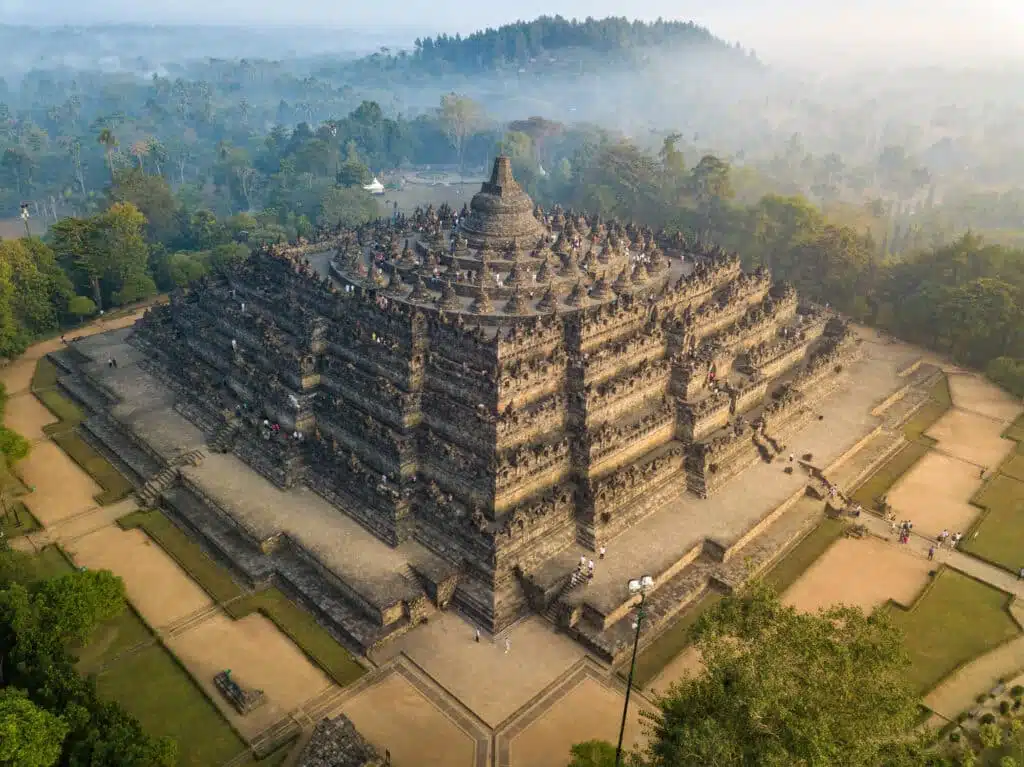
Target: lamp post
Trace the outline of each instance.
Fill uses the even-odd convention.
[[[21,217],[24,223],[27,239],[31,238],[29,223],[30,216],[28,203],[23,202],[20,206],[21,210]]]
[[[621,767],[622,761],[622,748],[635,667],[635,665],[642,622],[644,615],[644,603],[646,594],[654,584],[654,579],[650,576],[643,576],[640,578],[629,581],[628,588],[631,595],[640,594],[640,600],[636,620],[634,624],[635,634],[630,667],[627,683],[627,687],[616,753],[615,763],[616,767]]]

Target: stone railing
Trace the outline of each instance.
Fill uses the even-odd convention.
[[[522,443],[542,432],[556,432],[564,428],[567,414],[568,397],[560,392],[537,401],[527,406],[504,411],[497,417],[495,425],[497,443],[503,445]]]
[[[567,437],[557,442],[522,446],[498,457],[495,472],[497,493],[501,493],[518,484],[535,476],[559,467],[568,467],[571,454],[571,445]]]
[[[684,456],[684,449],[682,445],[676,445],[662,451],[655,457],[647,461],[635,463],[621,468],[604,477],[592,481],[592,494],[595,517],[600,520],[603,514],[609,514],[629,501],[642,495],[677,473],[683,468]]]
[[[586,404],[588,421],[603,419],[610,415],[606,412],[617,403],[642,392],[648,399],[663,395],[667,392],[671,367],[670,360],[661,359],[656,361],[645,363],[638,368],[624,373],[610,380],[585,387],[583,395]]]
[[[595,429],[590,436],[589,459],[592,466],[620,451],[628,448],[648,435],[675,422],[675,408],[671,401],[666,400],[656,410],[625,426],[619,426],[609,423]]]
[[[524,321],[512,321],[506,330],[499,329],[497,340],[497,358],[503,360],[510,359],[528,352],[539,351],[544,348],[562,343],[564,336],[563,320],[559,314],[541,317],[534,317]]]
[[[577,360],[576,365],[582,367],[584,384],[594,384],[611,373],[616,372],[624,367],[631,367],[662,357],[665,350],[665,335],[660,329],[654,329],[649,332],[642,332],[626,340],[613,342],[591,353],[584,359]]]
[[[679,404],[679,413],[680,417],[679,428],[680,438],[686,441],[698,440],[711,433],[728,422],[732,404],[729,394],[720,390],[712,392],[700,400],[693,402],[683,402]]]
[[[767,378],[758,380],[750,380],[744,383],[739,387],[730,390],[729,393],[732,399],[732,409],[734,413],[741,413],[758,403],[764,398],[767,392],[768,382]]]
[[[635,330],[649,319],[651,309],[643,303],[637,303],[628,308],[606,304],[591,310],[585,310],[579,313],[578,318],[579,325],[577,329],[579,347],[583,352],[605,344],[614,338]]]

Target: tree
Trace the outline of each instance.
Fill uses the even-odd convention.
[[[334,187],[327,192],[321,201],[317,223],[323,226],[333,226],[354,227],[372,220],[379,216],[379,206],[377,200],[363,189]]]
[[[109,191],[110,201],[131,203],[145,216],[147,236],[151,242],[168,242],[181,236],[174,216],[179,208],[166,179],[158,175],[148,176],[140,168],[129,168],[115,172],[115,180]]]
[[[573,745],[570,750],[571,760],[567,767],[615,767],[616,747],[611,743],[600,740],[593,740]]]
[[[731,595],[700,617],[694,628],[694,643],[703,660],[704,672],[673,685],[659,704],[646,757],[652,767],[756,765],[763,767],[844,765],[850,767],[920,764],[919,741],[911,735],[917,710],[917,697],[905,679],[909,661],[900,633],[884,611],[865,616],[859,609],[839,606],[810,615],[785,606],[768,586],[754,584],[743,593]]]
[[[734,195],[730,175],[731,169],[728,163],[713,155],[705,155],[691,173],[691,190],[698,207],[705,220],[705,226],[709,229],[713,228],[715,215]]]
[[[85,317],[90,317],[97,311],[97,307],[94,301],[86,296],[75,295],[69,302],[68,307],[68,312],[76,317],[80,324]]]
[[[62,743],[69,729],[64,720],[35,705],[23,691],[9,687],[0,691],[0,765],[8,767],[50,767],[58,762],[62,749]]]
[[[481,119],[481,112],[479,106],[472,100],[467,97],[459,95],[453,92],[443,96],[441,100],[440,118],[447,134],[457,152],[460,174],[464,174],[464,150],[467,137],[476,129]]]
[[[116,183],[112,154],[118,143],[117,137],[110,128],[105,127],[100,130],[97,139],[98,143],[103,146],[107,164],[111,177],[112,183]]]

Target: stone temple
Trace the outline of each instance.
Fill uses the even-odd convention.
[[[488,631],[499,632],[530,611],[539,612],[609,658],[624,646],[630,597],[623,582],[600,589],[575,576],[581,558],[598,560],[601,547],[645,561],[628,533],[669,503],[678,522],[706,516],[710,497],[750,466],[768,464],[783,450],[788,435],[817,416],[814,405],[837,385],[859,346],[844,323],[760,271],[744,274],[736,254],[633,226],[535,206],[513,178],[508,158],[498,157],[490,179],[461,213],[444,206],[346,231],[324,233],[316,242],[264,248],[234,270],[173,295],[169,304],[152,308],[114,351],[80,342],[61,361],[65,386],[96,415],[86,423],[91,437],[140,483],[142,500],[159,504],[252,582],[276,579],[349,642],[365,650],[441,609],[454,607]],[[697,541],[656,574],[660,583],[693,573],[687,589],[698,591],[726,556],[709,541]],[[244,473],[265,488],[242,498]],[[101,373],[103,355],[118,354],[118,370]]]

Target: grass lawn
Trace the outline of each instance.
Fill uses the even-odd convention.
[[[84,413],[76,404],[55,390],[36,391],[34,394],[50,412],[59,419],[56,423],[48,424],[42,428],[45,434],[52,436],[71,429],[84,420]]]
[[[806,535],[763,576],[763,581],[774,588],[780,594],[784,593],[843,533],[847,526],[846,520],[825,517],[817,526]]]
[[[929,444],[935,443],[923,434],[952,407],[952,400],[947,378],[944,374],[932,387],[929,392],[929,399],[908,420],[903,427],[904,434],[908,440],[924,440]]]
[[[1004,464],[999,467],[999,472],[1020,481],[1024,481],[1024,456],[1019,451],[1020,443],[1018,443],[1018,450]]]
[[[904,630],[912,664],[909,675],[914,687],[923,694],[961,665],[991,650],[1017,635],[1020,630],[1007,611],[1009,595],[949,568],[943,568],[915,604],[908,609],[890,605],[895,622]]]
[[[981,518],[975,530],[969,534],[960,547],[965,551],[1016,573],[1024,564],[1024,482],[1001,472],[989,481],[974,500],[977,504],[986,508],[987,512]]]
[[[141,528],[186,570],[189,574],[211,597],[216,602],[223,602],[241,596],[244,590],[234,581],[226,570],[208,556],[199,545],[192,541],[162,514],[158,510],[134,512],[117,520],[118,525],[124,529]]]
[[[1003,437],[1019,442],[1024,442],[1024,414],[1021,414],[1003,434]]]
[[[0,514],[0,528],[7,539],[12,539],[41,529],[41,525],[21,501],[16,500],[7,502],[8,514]],[[20,522],[19,526],[15,521],[16,515]]]
[[[104,457],[71,429],[52,435],[53,441],[74,461],[96,481],[104,490],[94,498],[101,505],[108,505],[122,500],[132,493],[134,489],[130,482]]]
[[[101,695],[119,703],[139,720],[145,730],[152,735],[173,737],[179,744],[179,766],[184,767],[214,767],[231,759],[243,751],[246,745],[185,671],[162,645],[156,644],[138,652],[124,656],[97,676],[97,688]]]
[[[126,605],[124,613],[97,628],[96,632],[87,645],[76,652],[79,670],[84,673],[96,673],[122,653],[145,643],[155,643],[155,637],[148,627],[130,605]]]
[[[30,388],[33,392],[40,390],[53,388],[57,386],[57,378],[58,374],[56,366],[48,359],[42,356],[37,364],[31,380]]]
[[[201,548],[162,514],[156,510],[134,512],[118,520],[118,525],[125,529],[140,527],[154,540],[218,603],[237,600],[223,606],[225,610],[235,621],[257,611],[265,615],[315,663],[340,685],[347,685],[364,674],[366,670],[308,613],[276,588],[244,596],[244,591],[221,565],[209,557]]]
[[[237,620],[257,610],[265,615],[315,663],[339,685],[346,686],[362,676],[366,671],[343,646],[338,643],[307,611],[297,605],[277,588],[271,588],[243,598],[226,606],[226,612]]]
[[[42,580],[67,574],[74,571],[74,566],[57,545],[50,545],[43,548],[33,559],[36,570],[36,577]]]
[[[634,673],[634,686],[641,689],[648,684],[689,645],[689,630],[704,611],[718,602],[722,597],[722,593],[710,591],[686,609],[683,615],[659,634],[638,656]],[[628,677],[629,669],[628,664],[618,671],[624,679]]]
[[[913,440],[909,442],[877,470],[853,492],[852,499],[867,509],[877,509],[876,499],[887,494],[900,478],[916,464],[930,450],[930,446],[923,441]]]

